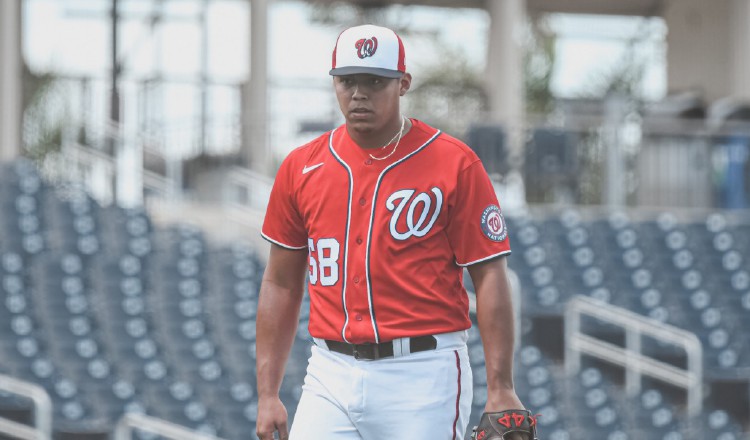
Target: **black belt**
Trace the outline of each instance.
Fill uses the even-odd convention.
[[[378,343],[351,344],[338,341],[324,340],[329,350],[340,353],[352,356],[357,359],[362,359],[375,360],[394,356],[393,341]],[[412,353],[436,349],[437,343],[435,336],[428,335],[409,338],[410,349],[408,350]]]

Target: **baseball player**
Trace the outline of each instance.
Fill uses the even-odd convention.
[[[332,61],[333,88],[346,123],[290,153],[281,165],[274,183],[261,235],[272,244],[262,283],[257,314],[257,371],[258,397],[257,434],[260,439],[326,440],[463,439],[470,413],[473,380],[466,346],[470,304],[462,282],[463,268],[467,267],[477,292],[477,316],[484,347],[488,389],[485,417],[475,438],[525,440],[534,437],[534,422],[517,397],[512,382],[513,320],[505,258],[510,252],[508,234],[494,189],[477,155],[462,142],[421,121],[401,115],[400,100],[410,88],[412,77],[406,70],[404,43],[391,29],[370,25],[347,28],[336,40]],[[306,280],[310,299],[309,331],[314,341],[300,401],[289,434],[287,413],[278,395],[295,333]]]

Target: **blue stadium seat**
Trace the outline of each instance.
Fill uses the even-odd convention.
[[[254,432],[257,401],[255,378],[255,322],[258,293],[264,267],[254,248],[242,243],[223,246],[214,245],[196,226],[180,225],[164,229],[154,225],[145,210],[101,207],[87,195],[63,200],[50,190],[28,162],[0,166],[0,358],[0,372],[40,383],[55,399],[55,429],[58,439],[103,440],[102,426],[109,427],[125,412],[142,412],[167,418],[228,439],[244,439]],[[696,333],[704,345],[705,380],[734,380],[750,366],[750,261],[745,254],[750,245],[750,222],[739,213],[715,213],[689,222],[667,212],[652,218],[647,212],[599,212],[566,208],[557,211],[541,209],[507,217],[514,252],[508,263],[520,278],[522,290],[522,343],[516,356],[516,388],[523,401],[540,414],[540,436],[554,440],[688,439],[691,430],[698,429],[702,438],[729,440],[742,438],[744,426],[725,410],[708,407],[696,429],[671,397],[648,388],[635,399],[623,397],[618,377],[610,378],[610,370],[585,361],[580,375],[565,379],[551,349],[561,342],[548,322],[562,323],[562,312],[572,295],[585,294]],[[309,300],[306,296],[281,396],[293,416],[312,343],[307,331]],[[470,424],[477,422],[487,394],[482,343],[475,326],[469,332],[469,353],[474,372],[474,400]],[[680,366],[686,361],[682,352],[643,338],[643,351]],[[30,408],[0,394],[0,413],[29,418]],[[604,324],[584,322],[584,330],[620,343],[623,336]],[[181,394],[170,387],[182,383],[190,384],[193,393]],[[135,438],[155,438],[139,432]]]

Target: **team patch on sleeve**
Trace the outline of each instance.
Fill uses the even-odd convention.
[[[506,239],[507,235],[507,228],[500,208],[496,205],[489,205],[484,210],[481,217],[481,228],[486,237],[493,241],[500,242]]]

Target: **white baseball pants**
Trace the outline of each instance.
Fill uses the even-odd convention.
[[[313,346],[301,397],[290,432],[290,440],[463,440],[470,415],[473,389],[472,377],[466,344],[466,331],[437,336],[437,349],[378,360],[358,360],[351,356],[329,351],[324,347]]]

